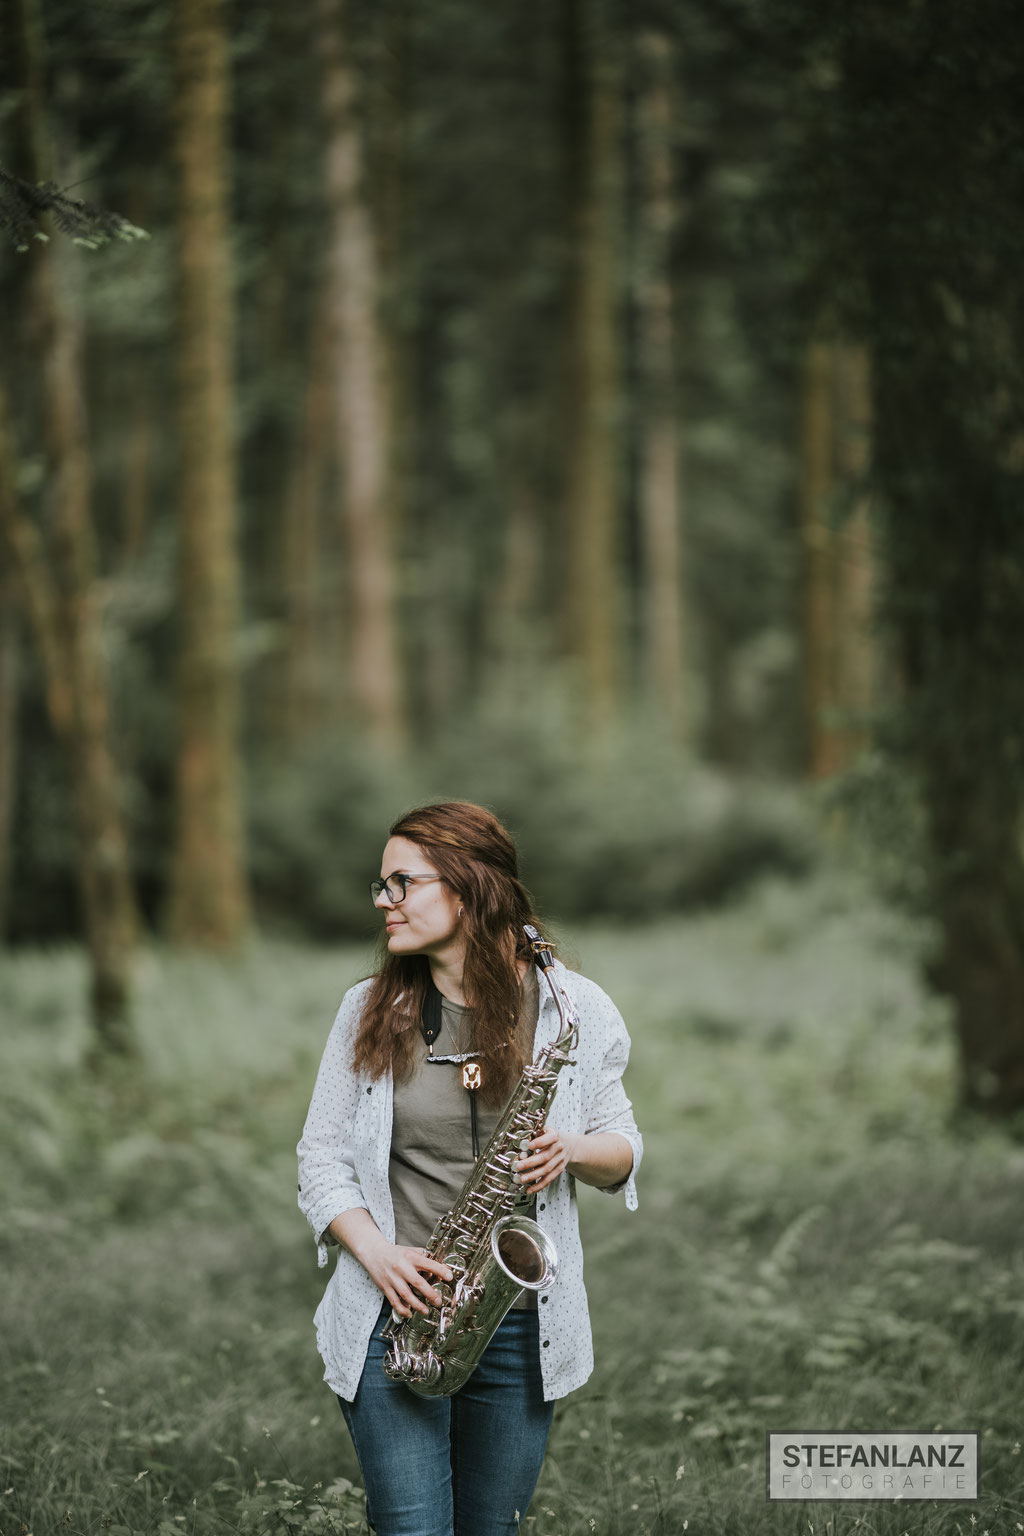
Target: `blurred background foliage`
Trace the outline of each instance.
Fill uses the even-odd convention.
[[[984,1435],[982,1526],[1020,1525],[1020,1149],[1012,1143],[1024,1104],[1024,882],[1020,846],[1024,697],[1024,288],[1024,75],[1018,0],[516,0],[318,0],[307,7],[205,0],[7,0],[0,22],[0,445],[0,1166],[1,1532],[360,1531],[358,1473],[321,1392],[308,1322],[322,1285],[293,1205],[292,1151],[331,1014],[345,985],[370,969],[377,926],[367,893],[390,821],[410,804],[449,795],[484,801],[509,823],[546,922],[623,1009],[635,1041],[627,1082],[648,1142],[639,1213],[582,1199],[599,1373],[561,1406],[529,1527],[542,1534],[794,1531],[802,1516],[763,1502],[763,1430],[787,1424],[977,1426]],[[915,1532],[966,1530],[960,1509],[916,1505]],[[61,189],[82,232],[123,237],[86,250],[61,231]],[[900,1536],[907,1507],[874,1508],[872,1530]]]
[[[230,224],[238,346],[232,409],[239,469],[238,545],[243,595],[235,652],[243,692],[248,864],[261,921],[333,935],[363,932],[362,885],[397,809],[434,793],[480,797],[508,816],[530,858],[539,899],[564,915],[636,909],[636,868],[652,866],[652,898],[670,903],[713,898],[767,859],[802,866],[809,840],[780,786],[803,771],[798,645],[800,557],[796,517],[795,324],[766,324],[766,312],[792,311],[793,263],[756,221],[778,101],[768,80],[738,74],[725,19],[695,11],[637,17],[518,6],[485,17],[459,3],[427,7],[353,5],[343,21],[356,82],[364,193],[379,233],[379,310],[400,407],[390,428],[393,627],[402,675],[400,717],[383,752],[352,698],[352,567],[336,480],[339,447],[330,420],[305,420],[331,235],[316,29],[305,14],[257,7],[224,18],[231,63]],[[173,825],[176,611],[175,182],[169,7],[120,3],[88,10],[45,6],[47,113],[63,180],[84,181],[80,196],[127,213],[151,239],[75,260],[106,653],[110,669],[119,773],[141,909],[157,929],[165,917]],[[570,386],[568,309],[585,105],[566,100],[594,68],[614,72],[616,129],[602,173],[613,179],[607,328],[617,359],[605,402],[616,507],[605,592],[618,680],[594,731],[581,636],[565,633],[579,574],[569,565],[564,508]],[[645,27],[667,41],[671,114],[661,129],[671,166],[671,225],[665,255],[679,452],[675,512],[686,537],[677,572],[687,725],[679,732],[651,690],[642,632],[645,604],[638,458],[644,393],[636,333],[641,55]],[[73,823],[29,645],[19,650],[19,758],[7,931],[15,942],[64,936],[78,929]],[[312,458],[320,480],[307,589],[296,599],[285,560],[289,483]],[[287,696],[286,666],[301,669],[302,723]],[[20,472],[25,495],[32,446],[26,433]],[[295,629],[314,626],[296,658]],[[18,81],[6,81],[10,117]]]
[[[841,830],[893,893],[935,919],[930,976],[954,1000],[965,1102],[1013,1114],[1024,1100],[1020,851],[1022,571],[1019,281],[1023,167],[1012,6],[935,0],[909,10],[733,0],[569,0],[483,9],[458,0],[324,0],[310,9],[201,0],[18,0],[9,7],[0,89],[5,198],[50,181],[148,234],[87,251],[57,234],[0,250],[5,328],[0,493],[6,552],[0,662],[0,932],[14,945],[84,937],[93,958],[92,1009],[105,1047],[130,1052],[131,956],[141,933],[228,951],[253,929],[321,940],[363,937],[372,921],[362,897],[388,823],[401,808],[437,795],[481,799],[509,821],[542,908],[560,918],[641,918],[722,900],[765,872],[807,873]]]

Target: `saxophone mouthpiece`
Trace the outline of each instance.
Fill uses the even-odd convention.
[[[534,925],[526,923],[523,928],[534,954],[536,962],[545,972],[553,968],[554,960],[551,946]]]

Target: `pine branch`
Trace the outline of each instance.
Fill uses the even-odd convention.
[[[148,233],[134,225],[120,215],[69,197],[52,181],[34,185],[15,177],[0,167],[0,228],[7,229],[18,251],[28,250],[32,238],[44,241],[49,238],[39,226],[42,215],[49,211],[59,232],[70,237],[76,244],[95,249],[113,239],[134,240],[148,237]]]

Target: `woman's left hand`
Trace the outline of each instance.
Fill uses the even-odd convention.
[[[515,1162],[514,1167],[528,1193],[535,1194],[551,1183],[566,1170],[575,1157],[579,1138],[558,1130],[549,1129],[530,1139],[528,1152]]]

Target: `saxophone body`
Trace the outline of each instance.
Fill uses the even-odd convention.
[[[557,1275],[557,1255],[552,1241],[537,1223],[516,1210],[532,1198],[518,1181],[513,1166],[532,1137],[542,1131],[563,1067],[569,1063],[578,1039],[578,1018],[573,1004],[555,978],[551,949],[533,926],[524,926],[535,959],[555,999],[562,1025],[557,1038],[528,1066],[452,1209],[437,1222],[426,1251],[453,1271],[452,1281],[433,1281],[442,1303],[403,1319],[394,1314],[383,1335],[389,1341],[384,1363],[385,1374],[423,1396],[448,1396],[459,1390],[473,1372],[498,1325],[524,1289],[542,1292],[552,1285]]]

